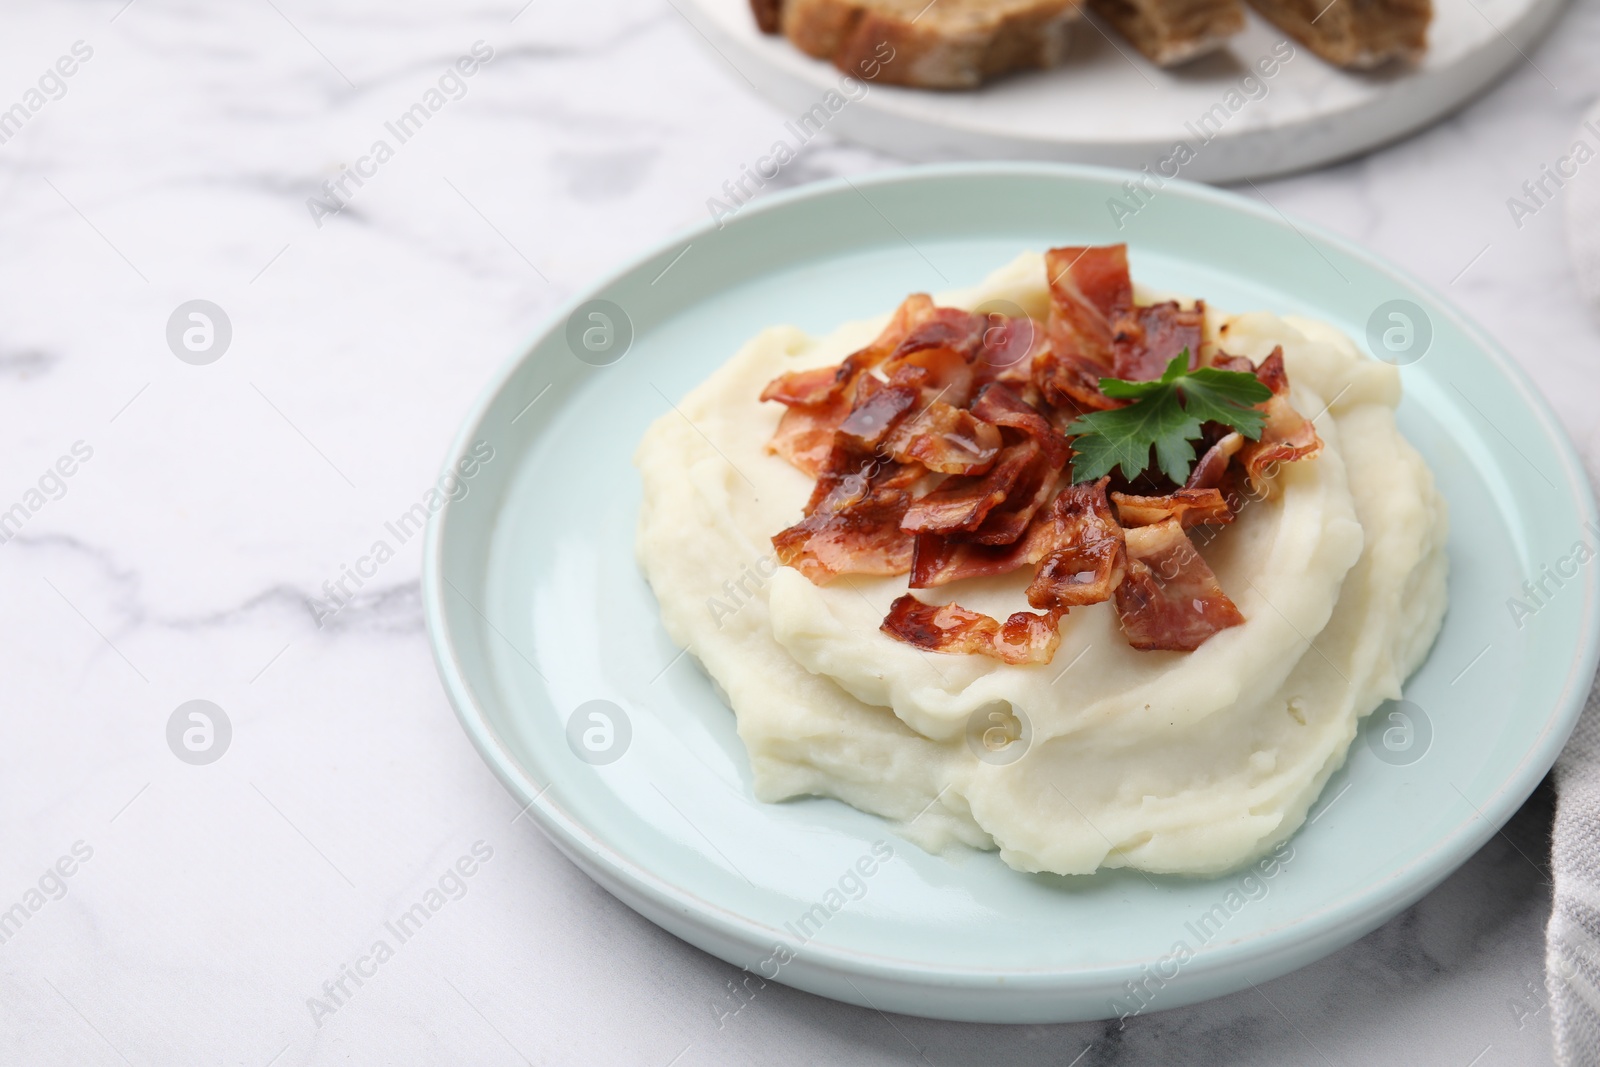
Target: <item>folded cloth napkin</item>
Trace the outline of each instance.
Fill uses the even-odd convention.
[[[1600,1066],[1600,687],[1592,690],[1573,735],[1556,763],[1557,804],[1552,845],[1553,908],[1547,930],[1546,979],[1557,1062],[1564,1067]],[[1581,291],[1596,314],[1600,316],[1600,163],[1583,169],[1564,189],[1567,217],[1567,240]],[[1586,117],[1575,138],[1593,146],[1600,142],[1600,108],[1598,104]],[[1600,486],[1600,456],[1589,455],[1591,480]]]
[[[1600,1064],[1600,689],[1592,690],[1578,725],[1556,764],[1557,804],[1552,843],[1553,907],[1547,930],[1546,977],[1557,1062],[1564,1067],[1589,1067]]]

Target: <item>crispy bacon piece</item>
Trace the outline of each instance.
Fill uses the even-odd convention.
[[[858,377],[852,409],[839,425],[839,432],[853,438],[853,445],[876,449],[908,419],[916,417],[937,402],[953,409],[965,408],[975,386],[978,372],[973,365],[981,348],[984,319],[958,309],[934,308],[925,320],[911,329],[881,368],[884,380],[867,371]]]
[[[760,401],[777,401],[790,407],[815,405],[825,403],[839,392],[839,364],[788,372],[769,382],[760,395]]]
[[[1032,358],[1048,345],[1045,324],[1026,317],[1010,317],[997,313],[986,315],[986,327],[983,331],[979,367],[980,384],[999,381],[1019,387],[1026,386],[1031,379]]]
[[[1038,573],[1028,595],[1036,608],[1061,607],[1105,601],[1121,578],[1123,555],[1120,530],[1107,504],[1105,490],[1109,479],[1065,488],[1034,518],[1023,537],[1008,545],[988,545],[923,533],[916,538],[909,588],[926,588],[966,579],[998,575],[1049,561]]]
[[[898,461],[919,463],[929,470],[946,474],[983,474],[991,468],[1003,444],[999,428],[968,411],[940,401],[935,401],[919,414],[899,425],[884,444],[883,450]]]
[[[911,504],[901,524],[901,529],[910,534],[935,533],[939,534],[974,533],[980,528],[991,511],[1007,500],[1025,478],[1032,474],[1043,455],[1043,449],[1031,438],[1004,448],[990,470],[984,476],[954,476]]]
[[[1064,465],[1071,452],[1067,439],[1037,408],[1030,404],[1008,383],[996,382],[983,387],[970,406],[974,416],[994,425],[1018,430],[1036,439],[1041,445],[1052,462],[1059,466]]]
[[[1311,421],[1294,409],[1288,398],[1289,384],[1283,360],[1282,349],[1279,345],[1255,370],[1257,377],[1272,390],[1273,396],[1261,406],[1267,417],[1260,439],[1246,443],[1240,451],[1239,458],[1254,491],[1259,495],[1270,496],[1273,490],[1272,476],[1280,464],[1311,458],[1319,454],[1323,446]]]
[[[1119,526],[1106,497],[1107,477],[1096,482],[1070,486],[1061,492],[1052,503],[1048,523],[1051,545],[1026,592],[1029,602],[1035,608],[1064,611],[1069,607],[1107,601],[1124,579],[1127,559],[1123,529]]]
[[[1034,437],[1003,448],[991,469],[983,476],[953,476],[911,504],[900,527],[909,534],[934,534],[986,545],[1011,545],[1021,537],[1036,513],[1048,502],[1058,482],[1061,469]]]
[[[839,388],[839,366],[825,366],[787,373],[769,383],[760,396],[761,401],[775,401],[785,404],[787,408],[767,448],[769,452],[779,455],[806,474],[816,478],[832,447],[833,436],[841,422],[851,409],[845,390]]]
[[[790,372],[773,379],[764,389],[760,399],[780,402],[789,407],[767,447],[812,477],[818,475],[839,431],[851,436],[856,448],[877,448],[906,419],[938,397],[949,397],[953,407],[964,406],[980,375],[973,365],[985,345],[985,318],[957,309],[937,308],[924,293],[906,299],[876,340],[838,365]],[[936,453],[940,441],[923,442],[922,452]],[[953,453],[946,465],[957,466]],[[986,461],[980,458],[975,465],[981,469]]]
[[[1210,357],[1207,365],[1222,370],[1238,372],[1255,373],[1255,364],[1247,357],[1230,355],[1218,349]]]
[[[870,375],[864,375],[857,388],[856,402],[838,427],[838,433],[854,439],[851,444],[858,448],[869,450],[875,449],[903,419],[915,409],[921,397],[921,389],[911,384],[885,383]]]
[[[890,384],[899,387],[911,387],[920,392],[922,408],[936,401],[943,401],[958,407],[967,407],[976,386],[978,374],[973,362],[976,357],[973,348],[927,347],[896,355],[885,367]]]
[[[1034,381],[1051,405],[1068,409],[1074,414],[1122,406],[1102,393],[1098,384],[1101,377],[1149,381],[1160,376],[1172,359],[1188,348],[1190,368],[1198,366],[1205,315],[1203,303],[1186,310],[1174,302],[1135,307],[1125,244],[1097,247],[1068,247],[1049,250],[1044,260],[1053,304],[1048,326],[1049,349],[1035,356]]]
[[[1237,507],[1242,501],[1228,486],[1229,460],[1243,446],[1244,438],[1238,432],[1227,434],[1211,446],[1196,463],[1185,486],[1165,495],[1153,496],[1112,492],[1110,496],[1122,526],[1129,527],[1153,525],[1169,519],[1177,519],[1184,528],[1202,524],[1225,524],[1233,521]]]
[[[1088,357],[1109,367],[1113,357],[1113,334],[1109,321],[1133,309],[1133,291],[1125,244],[1088,247],[1065,247],[1048,250],[1045,257],[1046,276],[1052,299],[1050,330],[1052,345],[1060,337],[1078,348]],[[1067,335],[1058,334],[1063,327],[1071,330]]]
[[[966,532],[960,539],[988,545],[1009,545],[1021,538],[1036,514],[1046,505],[1055,491],[1062,469],[1071,453],[1066,438],[1035,408],[1028,404],[1007,384],[995,383],[985,387],[973,404],[974,415],[1017,435],[1025,435],[1022,442],[1006,451],[1030,457],[1008,492],[1005,501],[991,510],[979,526]]]
[[[1190,309],[1183,309],[1175,302],[1169,302],[1133,308],[1114,321],[1114,377],[1130,381],[1144,381],[1159,378],[1169,363],[1185,349],[1189,352],[1188,369],[1198,367],[1205,313],[1203,302]]]
[[[896,310],[876,339],[834,367],[790,372],[770,382],[761,395],[762,400],[776,400],[790,405],[820,403],[849,391],[861,373],[874,369],[889,359],[917,327],[932,319],[936,308],[930,295],[920,293],[909,296]],[[823,371],[832,371],[832,379],[827,381]]]
[[[837,366],[835,391],[843,392],[849,390],[861,375],[871,372],[887,362],[912,330],[930,317],[935,309],[932,300],[927,294],[913,294],[903,302],[874,341],[853,353]]]
[[[1042,517],[1037,517],[1025,536],[1010,545],[988,545],[956,540],[936,534],[920,534],[916,536],[908,586],[913,589],[934,587],[954,581],[1005,574],[1024,567],[1037,564],[1049,550],[1052,540]]]
[[[1322,443],[1312,423],[1293,408],[1288,399],[1289,383],[1280,345],[1258,366],[1247,358],[1219,352],[1212,357],[1210,365],[1223,370],[1252,372],[1272,391],[1273,396],[1259,406],[1267,416],[1261,437],[1256,441],[1246,441],[1237,455],[1247,474],[1252,488],[1258,495],[1271,496],[1271,476],[1280,464],[1314,457],[1321,452]]]
[[[1210,446],[1197,462],[1186,483],[1186,488],[1201,489],[1223,489],[1226,484],[1230,459],[1238,452],[1245,442],[1244,437],[1237,432],[1229,432]]]
[[[1132,285],[1128,270],[1125,244],[1102,247],[1066,247],[1049,250],[1044,258],[1051,299],[1051,310],[1047,326],[1049,347],[1035,356],[1032,379],[1052,406],[1067,408],[1075,413],[1113,408],[1121,405],[1100,392],[1098,380],[1115,374],[1116,358],[1111,320],[1132,308]]]
[[[944,349],[956,352],[971,362],[983,346],[988,319],[960,309],[935,307],[914,324],[894,350],[893,357],[900,358],[926,349]]]
[[[1029,438],[1015,448],[1024,450],[1029,457],[1003,502],[991,509],[976,528],[962,535],[961,539],[987,545],[1010,545],[1021,538],[1036,514],[1049,502],[1059,482],[1062,467],[1053,460],[1046,449],[1035,439]]]
[[[781,563],[794,567],[815,584],[823,584],[844,573],[888,575],[904,573],[910,568],[913,542],[899,527],[911,500],[910,487],[922,474],[919,468],[866,456],[837,445],[826,463],[801,521],[771,538]]]
[[[1135,649],[1148,650],[1192,651],[1217,632],[1244,623],[1244,617],[1219,586],[1213,572],[1193,546],[1177,520],[1171,519],[1152,525],[1126,530],[1127,574],[1115,593],[1116,608],[1127,640]]]
[[[1048,663],[1060,644],[1059,621],[1065,611],[1040,615],[1028,612],[1015,612],[1003,623],[987,615],[963,608],[955,604],[927,605],[907,593],[894,601],[881,627],[883,632],[896,639],[928,651],[987,655],[1009,664]]]
[[[841,397],[821,404],[791,406],[785,411],[767,447],[768,451],[778,455],[809,476],[817,477],[831,452],[838,426],[849,412],[849,406]]]
[[[1191,489],[1184,487],[1163,496],[1138,496],[1114,492],[1109,495],[1116,506],[1119,519],[1124,526],[1132,528],[1153,525],[1173,518],[1184,528],[1205,524],[1225,524],[1233,521],[1234,513],[1221,491],[1215,488]]]

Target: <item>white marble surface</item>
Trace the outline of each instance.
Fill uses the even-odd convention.
[[[80,39],[94,54],[0,151],[0,512],[21,501],[32,514],[0,551],[5,741],[0,752],[0,910],[20,901],[77,841],[93,852],[0,948],[0,1063],[37,1064],[836,1063],[1541,1063],[1550,1055],[1540,987],[1548,799],[1533,804],[1446,885],[1390,925],[1314,967],[1225,1000],[1114,1025],[978,1027],[881,1016],[773,986],[719,1028],[732,969],[658,931],[588,882],[531,827],[469,747],[440,694],[419,620],[415,540],[366,584],[356,602],[319,630],[306,603],[429,486],[449,436],[481,383],[555,305],[622,258],[705,214],[704,201],[782,125],[661,0],[612,0],[596,5],[502,2],[99,0],[17,2],[0,37],[0,108],[10,105]],[[1364,243],[1454,295],[1519,358],[1592,454],[1600,331],[1575,292],[1557,203],[1516,228],[1504,200],[1564,150],[1583,110],[1600,92],[1600,4],[1582,0],[1508,81],[1432,131],[1354,163],[1245,191]],[[495,58],[325,226],[315,227],[304,203],[479,39]],[[480,840],[494,851],[449,905],[318,1025],[306,1003]],[[235,336],[219,362],[191,367],[168,351],[164,327],[175,306],[198,296],[225,308]],[[166,746],[167,717],[194,697],[217,702],[233,723],[232,746],[217,764],[186,766]],[[894,164],[871,151],[820,141],[782,175],[787,184]],[[80,442],[93,450],[56,499],[29,498],[44,471]]]

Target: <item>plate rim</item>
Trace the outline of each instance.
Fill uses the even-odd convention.
[[[1426,893],[1456,869],[1503,825],[1548,772],[1577,722],[1600,660],[1600,575],[1592,570],[1583,588],[1582,628],[1549,724],[1507,778],[1448,833],[1360,891],[1266,929],[1209,949],[1184,969],[1199,980],[1255,964],[1263,966],[1354,926],[1369,929]],[[424,538],[421,583],[424,620],[434,661],[451,708],[480,756],[552,841],[602,886],[620,898],[611,878],[662,913],[709,925],[719,938],[754,948],[781,936],[779,929],[705,899],[656,875],[649,867],[610,847],[551,798],[501,743],[467,676],[446,621],[443,551],[451,505],[431,515]],[[709,221],[679,230],[625,260],[621,266],[585,284],[554,310],[492,375],[463,418],[443,461],[446,472],[471,448],[499,395],[541,344],[563,329],[566,319],[586,301],[715,231],[796,205],[886,185],[937,183],[955,179],[1022,177],[1120,183],[1137,173],[1117,168],[1053,162],[990,161],[923,164],[816,182],[764,196],[720,227]],[[1463,332],[1516,390],[1553,447],[1581,522],[1600,523],[1600,510],[1581,461],[1562,424],[1525,371],[1498,342],[1434,288],[1394,264],[1319,225],[1290,216],[1231,192],[1178,178],[1168,188],[1180,196],[1251,215],[1278,228],[1294,229],[1419,294]],[[1129,961],[1020,969],[940,965],[814,942],[800,954],[810,968],[890,982],[971,992],[1002,990],[1064,993],[1097,988],[1128,973]]]
[[[1478,44],[1437,67],[1419,67],[1368,96],[1347,101],[1343,106],[1274,128],[1226,129],[1206,143],[1219,146],[1184,168],[1190,180],[1233,181],[1298,173],[1364,154],[1424,130],[1471,103],[1509,76],[1525,52],[1545,39],[1571,5],[1569,0],[1529,0],[1504,34],[1485,36]],[[981,117],[942,116],[917,105],[924,97],[941,91],[884,86],[921,96],[892,95],[875,105],[842,111],[836,128],[849,142],[890,147],[908,159],[929,161],[1021,155],[1028,159],[1073,160],[1089,165],[1135,168],[1154,163],[1171,145],[1172,132],[1128,138],[1099,136],[1070,139],[1013,129],[985,130]],[[802,92],[808,101],[824,90],[817,75],[835,68],[792,47],[778,56],[763,54],[766,35],[733,28],[709,0],[690,0],[683,15],[700,34],[702,46],[739,74],[765,102],[778,107],[791,106]],[[1296,140],[1296,150],[1288,155],[1265,151],[1287,135]],[[1502,39],[1513,45],[1503,56],[1492,53]],[[1099,28],[1098,16],[1085,9],[1083,19]],[[1253,10],[1248,18],[1279,30]],[[724,49],[732,48],[745,65],[733,62]],[[1333,67],[1306,49],[1314,62]],[[1150,65],[1144,56],[1128,62]]]

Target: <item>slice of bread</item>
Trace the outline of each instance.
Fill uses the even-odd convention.
[[[1432,18],[1432,0],[1249,0],[1259,13],[1330,64],[1353,69],[1370,69],[1395,58],[1415,63],[1426,49],[1427,28]]]
[[[1230,36],[1245,28],[1245,17],[1241,0],[1090,0],[1093,10],[1113,25],[1152,62],[1164,67],[1182,63],[1222,47]]]
[[[1057,66],[1066,52],[1071,24],[1079,18],[1082,0],[756,0],[750,0],[759,25],[770,33],[779,28],[798,48],[812,56],[828,60],[844,72],[875,82],[939,89],[967,89],[1014,70]]]

